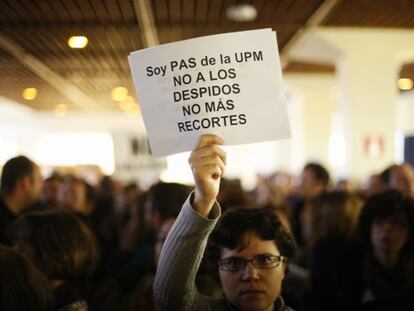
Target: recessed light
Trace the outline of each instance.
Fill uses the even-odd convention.
[[[133,98],[134,97],[128,96],[123,100],[118,103],[119,110],[120,109],[124,111],[127,111],[132,109],[136,104]]]
[[[111,98],[115,101],[122,101],[126,99],[128,95],[128,90],[124,87],[116,87],[112,89],[111,94]]]
[[[233,5],[228,7],[226,11],[226,15],[228,19],[233,21],[240,22],[247,22],[255,20],[257,16],[257,12],[256,8],[252,5],[248,4],[239,4],[237,5]]]
[[[409,90],[413,88],[413,80],[409,78],[400,78],[398,81],[398,85],[401,91],[402,90]]]
[[[83,36],[71,36],[68,41],[68,45],[72,48],[78,49],[85,48],[88,43],[88,41],[87,37]]]
[[[133,118],[139,116],[140,112],[140,107],[136,104],[130,109],[126,111],[127,116]]]
[[[26,100],[34,100],[37,96],[37,89],[35,88],[25,88],[22,93],[23,98]]]

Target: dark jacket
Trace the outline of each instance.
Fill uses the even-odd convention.
[[[5,245],[9,245],[9,242],[7,238],[7,229],[12,222],[16,219],[16,216],[7,208],[6,204],[1,196],[0,197],[0,244]]]

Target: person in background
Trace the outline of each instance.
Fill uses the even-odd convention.
[[[405,194],[395,190],[388,191],[374,195],[367,201],[362,211],[359,222],[359,236],[364,247],[363,270],[363,291],[362,300],[364,304],[364,310],[414,310],[414,200]]]
[[[64,211],[51,209],[43,211],[27,213],[19,217],[10,225],[8,233],[14,249],[35,264],[47,277],[54,290],[56,301],[55,310],[63,311],[74,310],[80,311],[87,310],[87,304],[82,295],[82,290],[95,267],[98,254],[95,237],[86,225],[74,215]]]
[[[95,208],[95,197],[96,197],[94,189],[85,181],[83,179],[70,176],[65,178],[59,194],[59,206],[64,209],[72,212],[87,222],[90,222],[89,218]]]
[[[59,197],[63,183],[63,177],[55,173],[50,176],[44,180],[43,185],[43,187],[42,202],[46,209],[47,208],[59,208]]]
[[[53,310],[53,303],[54,301],[52,289],[46,277],[28,260],[10,248],[0,246],[0,310],[11,311],[38,310],[36,311],[49,311]]]
[[[135,287],[135,288],[130,297],[129,305],[127,309],[129,311],[142,310],[151,311],[155,310],[155,306],[153,292],[154,273],[151,271],[140,278]],[[155,266],[158,264],[160,253],[166,238],[174,223],[176,218],[172,217],[165,220],[158,231],[158,233],[153,251],[155,252],[153,257]]]
[[[249,209],[242,208],[232,209],[227,212],[216,227],[220,214],[220,208],[216,201],[226,162],[226,155],[219,145],[223,144],[222,139],[215,135],[203,135],[189,158],[195,181],[195,190],[185,202],[179,215],[168,236],[161,252],[154,284],[154,295],[157,306],[162,310],[235,310],[250,311],[292,310],[285,305],[281,296],[281,284],[285,274],[286,266],[295,249],[294,239],[276,217],[273,210],[253,208]],[[211,237],[216,249],[218,269],[224,297],[218,299],[200,295],[195,285],[195,278],[209,237],[215,226],[216,228]]]
[[[42,176],[39,167],[31,160],[24,156],[18,156],[7,161],[4,166],[2,171],[0,187],[0,244],[7,244],[6,233],[8,226],[15,220],[17,216],[21,214],[26,210],[30,209],[41,197],[42,189]]]
[[[122,264],[117,274],[117,278],[125,291],[129,292],[134,289],[141,278],[149,274],[154,274],[156,266],[154,258],[154,248],[160,228],[163,226],[164,222],[177,217],[182,204],[190,192],[190,188],[185,185],[177,183],[172,183],[158,182],[152,186],[148,191],[143,205],[144,211],[143,215],[146,226],[146,237],[145,242],[138,247],[130,256],[127,261]]]
[[[405,194],[414,198],[414,171],[412,166],[408,163],[404,163],[400,165],[394,165],[391,170],[390,173],[389,185],[391,189],[395,189],[400,191]]]
[[[384,179],[384,175],[380,174],[371,174],[367,179],[364,186],[363,193],[362,193],[364,198],[368,198],[372,196],[373,195],[380,193],[389,189],[388,185]]]
[[[361,267],[361,249],[356,240],[357,225],[363,202],[357,195],[342,191],[334,191],[321,194],[309,201],[305,210],[304,225],[306,232],[306,250],[304,255],[311,277],[311,284],[310,301],[312,309],[316,311],[331,310],[356,310],[360,303]]]
[[[305,243],[303,235],[303,222],[302,220],[307,201],[327,191],[330,179],[330,176],[326,168],[317,163],[307,163],[305,166],[301,175],[300,182],[300,197],[290,200],[290,204],[291,210],[290,210],[292,229],[297,242],[300,247],[304,247]]]

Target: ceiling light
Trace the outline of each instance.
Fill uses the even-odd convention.
[[[57,117],[63,117],[67,114],[68,110],[68,106],[65,104],[57,104],[54,109],[54,112]]]
[[[402,90],[409,90],[413,88],[413,80],[409,78],[400,78],[398,81],[398,85],[401,91]]]
[[[37,89],[35,88],[25,88],[23,91],[22,95],[25,100],[34,100],[36,98],[37,94]]]
[[[126,99],[128,95],[128,90],[124,87],[114,87],[111,92],[111,96],[112,100],[117,101],[122,101]]]
[[[87,37],[83,36],[71,36],[68,41],[68,45],[72,48],[76,48],[78,49],[85,48],[88,43],[88,41]]]
[[[130,108],[130,109],[126,111],[127,116],[133,118],[139,116],[140,112],[140,108],[136,103],[135,105]]]
[[[127,111],[133,108],[136,104],[134,100],[131,96],[127,96],[124,100],[120,101],[118,104],[119,109],[124,110],[122,111]]]
[[[257,16],[257,11],[255,7],[249,4],[240,4],[238,5],[233,5],[227,8],[226,13],[227,18],[230,20],[238,22],[247,22],[255,20]]]

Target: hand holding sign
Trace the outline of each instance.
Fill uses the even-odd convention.
[[[290,136],[275,33],[268,29],[233,33],[198,38],[134,52],[128,57],[153,154],[159,156],[192,150],[201,134],[213,133],[223,138],[230,145],[286,138]]]
[[[196,187],[195,190],[193,205],[194,209],[202,215],[207,217],[217,197],[219,190],[221,177],[223,175],[226,163],[226,153],[218,146],[223,144],[223,140],[215,135],[207,134],[200,137],[199,141],[195,149],[191,154],[189,160],[192,170]]]

